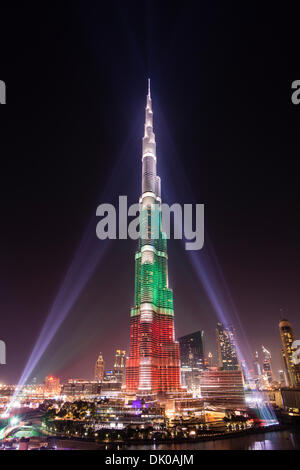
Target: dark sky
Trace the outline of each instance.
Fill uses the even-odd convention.
[[[135,242],[128,240],[105,243],[95,239],[96,207],[103,202],[114,202],[119,194],[127,194],[130,203],[137,202],[141,189],[141,147],[147,78],[151,76],[155,131],[158,145],[158,171],[162,178],[163,199],[167,202],[205,203],[205,225],[252,350],[265,346],[271,350],[275,372],[281,367],[278,325],[282,310],[294,327],[297,339],[300,335],[299,164],[299,138],[300,108],[291,103],[291,82],[300,78],[298,16],[293,6],[262,7],[261,3],[198,1],[127,1],[102,2],[65,1],[20,7],[0,7],[0,79],[7,83],[7,104],[0,109],[1,203],[0,262],[0,336],[7,344],[7,365],[0,366],[0,382],[17,382],[24,368],[87,227],[90,222],[89,249],[104,253],[92,276],[88,276],[89,262],[75,265],[73,275],[75,293],[78,279],[90,277],[33,373],[41,380],[50,372],[65,378],[76,377],[91,378],[96,357],[102,351],[108,367],[112,366],[113,351],[117,347],[129,348],[129,310],[133,302]],[[218,319],[205,290],[180,242],[170,240],[169,245],[169,275],[174,294],[176,331],[178,336],[200,329],[205,330],[206,350],[215,352],[215,326]],[[66,292],[64,301],[68,303],[70,294]],[[62,315],[59,307],[54,316]]]

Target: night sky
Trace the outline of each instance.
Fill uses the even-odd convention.
[[[263,345],[272,352],[274,373],[281,367],[278,322],[282,316],[288,318],[294,327],[296,338],[300,338],[300,305],[299,140],[300,108],[291,103],[291,82],[300,79],[298,17],[294,7],[262,7],[259,2],[169,1],[127,1],[102,2],[66,1],[19,7],[0,7],[0,77],[7,85],[7,105],[0,108],[1,203],[0,260],[0,338],[7,344],[7,364],[0,366],[0,382],[17,383],[74,257],[83,238],[99,261],[91,276],[88,258],[72,267],[72,296],[83,278],[82,287],[68,314],[32,374],[42,381],[48,373],[58,374],[63,380],[73,377],[91,378],[98,353],[102,350],[107,368],[112,367],[113,349],[129,347],[129,312],[133,302],[135,242],[130,240],[102,242],[96,239],[96,207],[103,202],[114,203],[119,195],[128,195],[129,203],[137,202],[141,191],[141,140],[143,131],[147,78],[151,77],[159,173],[162,179],[162,195],[164,202],[205,203],[205,228],[241,320],[235,324],[240,338],[246,333],[252,351]],[[177,337],[204,328],[206,352],[216,353],[215,328],[218,318],[205,289],[180,241],[169,240],[169,284],[174,290],[175,323]],[[206,242],[203,252],[194,252],[192,256],[201,257],[207,248]],[[68,302],[71,295],[67,291],[64,301]]]

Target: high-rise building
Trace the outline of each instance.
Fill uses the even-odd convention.
[[[201,394],[205,401],[211,404],[225,405],[229,407],[245,406],[245,396],[242,370],[220,370],[216,367],[213,367],[209,370],[201,372]]]
[[[200,330],[193,333],[178,338],[180,349],[181,369],[182,379],[182,383],[186,386],[188,391],[197,393],[199,391],[200,394],[200,372],[205,369],[204,362],[204,346],[203,342],[204,332]]]
[[[98,357],[95,365],[94,374],[94,379],[99,382],[101,382],[103,381],[104,373],[104,369],[105,365],[102,354],[101,352]]]
[[[237,355],[235,340],[235,331],[233,327],[229,326],[225,327],[222,323],[218,322],[216,330],[217,347],[219,368],[222,370],[239,370],[239,363]]]
[[[116,377],[118,382],[123,382],[123,380],[125,376],[126,356],[126,351],[124,350],[117,349],[115,354],[114,369],[113,367],[115,377]]]
[[[61,390],[61,388],[60,379],[52,375],[45,377],[45,392],[50,395],[59,395]]]
[[[202,369],[204,368],[204,344],[203,340],[204,336],[204,331],[200,330],[178,338],[180,349],[180,353],[181,365],[183,365],[197,368]]]
[[[263,345],[262,347],[263,357],[263,361],[262,372],[264,381],[266,385],[270,385],[272,382],[273,378],[271,362],[271,354]]]
[[[293,361],[293,355],[294,351],[293,346],[295,339],[294,333],[290,323],[287,319],[282,319],[279,324],[279,328],[282,344],[282,357],[285,371],[288,378],[289,386],[294,387],[300,387],[300,364],[295,364]]]
[[[153,131],[153,114],[149,80],[147,99],[142,154],[142,194],[140,198],[140,233],[138,249],[135,256],[135,285],[134,306],[131,310],[130,329],[130,351],[126,367],[126,390],[128,394],[147,395],[181,391],[179,345],[175,340],[173,300],[173,291],[168,287],[167,253],[166,235],[161,229],[161,200],[160,179],[156,171],[156,148],[155,135]]]
[[[125,368],[126,364],[126,351],[124,350],[117,349],[115,355],[114,368],[114,372],[121,371]]]
[[[259,389],[261,387],[262,373],[259,357],[259,355],[258,351],[255,351],[253,363],[253,372],[252,376],[253,382],[254,386]]]

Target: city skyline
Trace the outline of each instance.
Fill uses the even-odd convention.
[[[3,52],[3,61],[7,64],[7,82],[9,102],[24,105],[18,121],[8,107],[1,117],[3,160],[2,200],[4,205],[1,239],[2,261],[0,268],[2,326],[0,338],[7,344],[7,364],[0,367],[0,381],[13,384],[18,381],[42,329],[90,219],[93,233],[96,224],[95,209],[100,202],[113,202],[115,194],[126,194],[133,203],[139,191],[137,162],[139,158],[143,116],[145,79],[150,76],[157,109],[156,131],[160,156],[158,167],[164,182],[164,199],[169,202],[198,202],[206,204],[205,223],[217,257],[238,312],[233,322],[239,338],[244,338],[243,327],[249,340],[252,353],[264,346],[271,352],[274,376],[281,368],[281,342],[277,324],[285,316],[292,324],[296,338],[300,336],[298,279],[300,262],[298,244],[300,230],[295,196],[298,184],[294,167],[298,152],[296,111],[289,99],[289,79],[294,79],[293,70],[277,72],[277,62],[292,53],[266,47],[261,50],[261,39],[272,33],[264,22],[259,27],[250,49],[245,33],[240,42],[233,41],[240,29],[235,23],[222,45],[209,36],[202,42],[196,30],[224,30],[223,21],[215,19],[213,7],[206,12],[205,19],[184,15],[185,34],[176,26],[182,10],[176,6],[171,17],[165,11],[158,19],[150,8],[148,19],[158,25],[156,34],[150,37],[147,51],[145,19],[138,28],[129,15],[124,24],[115,19],[111,31],[99,12],[93,19],[87,12],[83,13],[84,22],[90,26],[79,37],[75,36],[82,26],[81,16],[69,18],[69,12],[63,9],[59,12],[68,24],[70,35],[64,32],[63,20],[56,25],[63,39],[62,44],[52,41],[52,26],[56,11],[50,12],[44,26],[33,25],[33,31],[40,35],[40,45],[34,44],[33,37],[25,35],[20,54],[14,54],[17,45],[11,36],[11,53]],[[132,303],[134,241],[125,240],[105,244],[104,252],[92,276],[85,271],[87,282],[75,301],[66,297],[64,301],[73,303],[32,373],[42,378],[53,372],[65,379],[76,375],[92,377],[95,359],[101,350],[112,366],[115,346],[129,350],[128,308]],[[178,241],[171,240],[168,247],[170,256],[170,286],[175,291],[176,336],[180,337],[196,330],[205,330],[206,349],[216,356],[215,329],[218,318],[205,287]],[[26,64],[29,56],[28,76],[20,84],[17,71]],[[231,63],[221,84],[217,78],[223,70],[224,56]],[[254,55],[265,72],[258,83]],[[126,23],[135,32],[136,41],[126,36]],[[255,17],[254,13],[244,20],[246,32]],[[74,270],[74,291],[78,285],[79,271]],[[173,37],[164,30],[165,23],[172,25]],[[118,296],[111,295],[117,276]],[[17,18],[19,30],[25,32],[23,22]],[[64,67],[66,54],[70,59],[70,68]],[[271,69],[263,68],[266,54]],[[92,248],[98,250],[102,242],[98,240]],[[141,6],[135,14],[145,17]],[[109,41],[113,54],[104,46]],[[178,61],[187,65],[178,69]],[[85,70],[78,66],[85,62]],[[247,86],[242,82],[247,75]]]

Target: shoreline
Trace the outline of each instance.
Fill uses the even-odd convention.
[[[219,440],[258,434],[264,434],[268,432],[277,432],[287,430],[292,426],[280,425],[281,424],[265,427],[255,428],[233,432],[215,434],[195,437],[196,438],[165,439],[155,440],[145,440],[141,442],[141,440],[133,440],[127,441],[123,443],[111,443],[111,447],[115,444],[120,445],[120,444],[125,445],[130,447],[132,445],[136,446],[140,445],[167,444],[176,444],[191,443],[209,441]]]
[[[171,450],[176,450],[176,446],[183,446],[187,451],[190,445],[192,450],[195,444],[209,442],[220,441],[224,441],[236,438],[247,437],[285,431],[299,431],[299,426],[281,425],[280,424],[271,426],[225,433],[221,433],[190,438],[170,439],[163,439],[155,440],[151,439],[139,440],[115,441],[111,442],[99,441],[92,439],[76,438],[52,436],[55,440],[55,446],[57,446],[57,450],[92,450],[111,451],[150,450],[159,450],[155,446]],[[35,443],[35,448],[42,447],[46,444],[43,438],[36,437],[31,440],[31,445]]]

